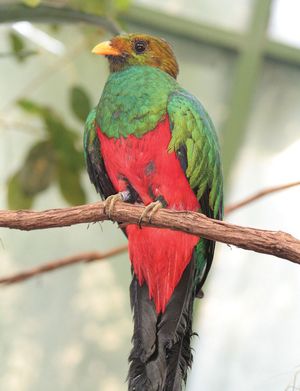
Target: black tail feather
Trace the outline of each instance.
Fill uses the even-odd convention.
[[[130,288],[131,302],[134,318],[134,322],[133,347],[129,358],[130,366],[128,377],[130,391],[182,391],[183,382],[186,382],[187,371],[192,362],[192,355],[190,345],[190,341],[192,334],[192,311],[194,296],[194,290],[193,285],[195,273],[195,262],[193,258],[185,270],[179,283],[175,289],[164,313],[158,315],[155,310],[155,306],[152,300],[150,300],[147,285],[140,286],[134,275]]]
[[[158,385],[162,383],[166,365],[164,361],[160,362],[157,361],[159,356],[158,352],[157,335],[157,325],[159,316],[156,312],[154,303],[149,298],[149,293],[146,284],[140,285],[134,275],[130,288],[131,306],[133,311],[134,323],[134,331],[132,340],[133,348],[129,357],[130,367],[128,376],[129,388],[130,391],[146,391],[159,390]]]
[[[185,334],[171,349],[167,349],[168,364],[168,368],[165,385],[163,389],[165,391],[181,391],[183,385],[186,381],[188,368],[191,367],[192,361],[192,355],[190,346],[190,342],[192,334],[191,323],[190,326]]]

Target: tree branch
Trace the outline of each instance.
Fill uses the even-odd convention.
[[[0,284],[6,285],[24,281],[31,278],[47,272],[51,271],[67,266],[73,265],[77,263],[85,262],[89,262],[108,258],[123,252],[127,251],[127,245],[125,245],[120,247],[113,249],[105,253],[93,252],[78,254],[47,263],[46,263],[41,266],[36,267],[8,276],[4,277],[0,279]],[[232,205],[225,208],[226,214],[228,214],[235,210],[244,206],[248,204],[253,201],[277,191],[287,189],[296,185],[300,185],[300,181],[287,184],[270,188],[259,192],[252,196],[248,197],[244,200],[238,203]]]
[[[82,22],[103,28],[115,35],[120,34],[121,30],[115,21],[105,16],[100,16],[79,11],[74,10],[66,7],[53,7],[42,5],[33,8],[22,4],[10,4],[0,4],[0,23],[14,22],[21,21],[26,21],[42,23],[75,23]]]
[[[287,233],[263,230],[253,228],[243,227],[220,221],[211,219],[200,213],[184,211],[176,211],[165,209],[160,209],[153,217],[151,223],[147,222],[143,222],[143,226],[151,226],[159,228],[168,228],[185,232],[209,239],[236,246],[244,249],[272,255],[289,260],[295,263],[300,263],[300,241]],[[0,211],[0,227],[4,227],[22,230],[30,230],[69,226],[82,223],[90,223],[99,221],[110,220],[105,212],[105,206],[104,202],[98,202],[93,204],[61,209],[52,209],[40,212],[30,211]],[[141,215],[145,207],[140,205],[133,205],[117,201],[111,215],[111,220],[124,224],[138,224]]]
[[[124,252],[127,250],[128,246],[124,245],[103,253],[97,252],[91,252],[78,254],[60,259],[44,264],[40,266],[29,269],[6,277],[0,278],[0,284],[6,285],[21,282],[44,273],[53,271],[57,269],[72,265],[79,263],[85,263],[97,261],[106,259]]]
[[[265,189],[256,193],[251,196],[248,197],[241,201],[228,206],[224,209],[225,214],[229,214],[238,209],[259,199],[276,192],[300,185],[300,181],[290,183],[286,184]]]

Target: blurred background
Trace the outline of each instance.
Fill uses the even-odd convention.
[[[89,109],[97,104],[108,73],[106,61],[89,53],[95,44],[112,36],[118,30],[148,32],[164,37],[173,45],[180,67],[179,82],[201,100],[215,123],[221,140],[226,188],[226,205],[262,189],[298,180],[300,173],[300,2],[296,0],[100,0],[59,0],[51,1],[27,0],[22,2],[0,1],[0,209],[24,208],[45,209],[97,201],[98,197],[85,172],[82,151],[82,136],[84,119]],[[125,391],[132,325],[128,293],[130,270],[128,255],[124,253],[109,260],[71,267],[22,283],[0,289],[0,391]],[[290,262],[218,244],[214,264],[205,288],[205,295],[196,312],[194,327],[199,336],[194,338],[194,363],[187,385],[187,391],[279,391],[300,389],[300,304],[300,268]],[[0,230],[0,276],[84,251],[106,251],[127,243],[117,226],[107,223],[31,232]],[[299,237],[299,207],[300,191],[297,187],[267,197],[226,217],[228,221],[242,225],[288,232]]]

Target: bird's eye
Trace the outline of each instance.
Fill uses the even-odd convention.
[[[139,40],[141,41],[136,41],[134,45],[134,49],[137,54],[141,54],[146,50],[147,44],[145,41]]]

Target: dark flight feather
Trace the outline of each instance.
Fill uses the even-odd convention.
[[[85,125],[84,134],[84,152],[88,174],[91,181],[94,185],[97,191],[100,195],[102,199],[106,199],[109,196],[116,193],[116,191],[107,173],[103,159],[101,155],[100,142],[97,134],[96,115],[96,107],[90,113],[88,117]]]

